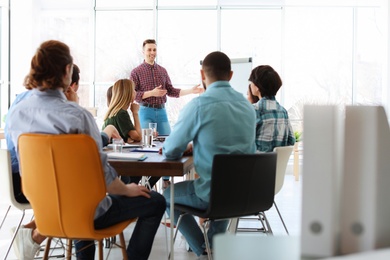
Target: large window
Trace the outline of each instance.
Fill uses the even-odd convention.
[[[188,88],[200,83],[199,63],[210,51],[221,50],[233,58],[241,58],[252,57],[253,67],[264,64],[270,64],[282,77],[283,85],[277,96],[281,104],[285,106],[294,122],[294,128],[301,128],[303,104],[385,104],[387,92],[387,61],[383,58],[387,52],[387,26],[384,21],[388,12],[387,2],[383,0],[352,1],[348,0],[318,1],[296,0],[273,1],[265,0],[222,0],[218,1],[172,0],[149,0],[145,1],[129,0],[84,0],[60,1],[62,7],[58,8],[51,0],[40,0],[41,6],[34,6],[34,17],[40,17],[39,22],[34,28],[35,45],[49,38],[62,40],[70,46],[76,63],[81,68],[81,85],[79,94],[82,106],[98,107],[98,124],[102,123],[102,118],[107,108],[106,101],[106,89],[118,79],[128,77],[132,69],[143,61],[142,52],[142,41],[148,38],[156,38],[158,47],[157,62],[166,68],[175,87]],[[179,111],[195,95],[190,95],[179,98],[169,98],[167,106],[170,122],[174,127]],[[26,74],[21,74],[19,83]]]
[[[384,37],[386,34],[381,23],[382,17],[381,17],[379,8],[358,8],[355,13],[355,31],[356,35],[355,37],[356,53],[354,63],[354,71],[356,76],[354,79],[353,101],[357,104],[372,104],[379,105],[383,103],[382,98],[386,92],[387,87],[384,84],[382,74],[384,67],[385,41]]]
[[[153,12],[150,10],[131,10],[111,11],[96,11],[96,38],[95,53],[96,57],[95,64],[95,101],[94,106],[98,108],[98,123],[100,127],[103,123],[102,119],[107,111],[106,93],[107,88],[113,84],[116,80],[123,78],[129,78],[132,69],[142,62],[142,42],[147,38],[154,38],[153,21]]]
[[[39,22],[37,25],[39,29],[39,34],[35,36],[37,47],[41,42],[52,39],[63,41],[70,47],[74,62],[80,69],[80,86],[77,94],[81,97],[80,101],[80,105],[85,106],[90,106],[89,104],[93,102],[94,85],[92,84],[94,78],[93,71],[93,57],[94,53],[93,48],[93,20],[88,10],[74,10],[68,9],[68,11],[50,10],[42,11],[39,17]]]
[[[215,10],[161,10],[158,14],[158,41],[157,43],[158,47],[157,62],[166,68],[172,81],[174,87],[179,88],[190,88],[201,83],[200,74],[200,61],[210,52],[217,50],[217,25],[215,21],[217,20],[217,15]],[[169,98],[167,107],[168,115],[171,125],[175,125],[180,109],[194,96],[192,95],[177,98]]]
[[[9,56],[8,31],[9,20],[8,19],[8,1],[0,1],[0,101],[0,128],[4,128],[4,121],[6,113],[8,108],[9,102],[9,81],[8,74],[9,60]]]
[[[285,96],[284,103],[286,107],[291,108],[290,115],[293,119],[302,119],[303,104],[351,104],[352,100],[353,30],[353,8],[314,8],[297,7],[285,9],[285,31],[284,84]]]

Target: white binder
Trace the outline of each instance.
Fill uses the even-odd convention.
[[[338,255],[339,250],[340,213],[339,209],[343,146],[343,113],[338,106],[316,106],[308,105],[304,107],[304,139],[303,162],[302,185],[302,212],[301,235],[301,254],[305,257],[328,257]]]
[[[345,136],[345,156],[344,177],[342,193],[342,216],[341,253],[346,254],[377,249],[377,248],[390,247],[390,133],[388,121],[383,107],[379,106],[346,106],[346,113]]]

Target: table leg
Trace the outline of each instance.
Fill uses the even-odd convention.
[[[173,240],[174,234],[174,194],[174,178],[175,177],[171,176],[170,195],[170,235],[171,240],[170,251],[170,260],[174,260],[174,238]]]
[[[293,169],[295,180],[295,181],[299,181],[299,154],[298,143],[295,143],[293,152],[294,156],[294,165]]]

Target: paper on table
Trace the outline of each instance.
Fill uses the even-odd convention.
[[[144,153],[133,153],[135,152],[129,153],[109,152],[108,154],[107,152],[108,158],[114,159],[118,159],[135,160],[144,160],[146,157]]]

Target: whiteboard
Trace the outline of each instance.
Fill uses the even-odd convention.
[[[247,90],[249,85],[249,81],[248,81],[250,74],[252,70],[252,58],[250,57],[248,58],[240,58],[230,59],[231,61],[231,68],[233,72],[233,75],[231,80],[230,81],[231,86],[236,90],[244,95],[244,97],[247,97]],[[202,61],[200,61],[201,66],[202,65]]]
[[[250,57],[248,58],[243,58],[231,59],[231,65],[233,73],[232,79],[230,81],[231,86],[236,90],[241,93],[246,97],[247,97],[247,92],[249,84],[249,81],[248,81],[250,74],[252,70],[252,58]]]

